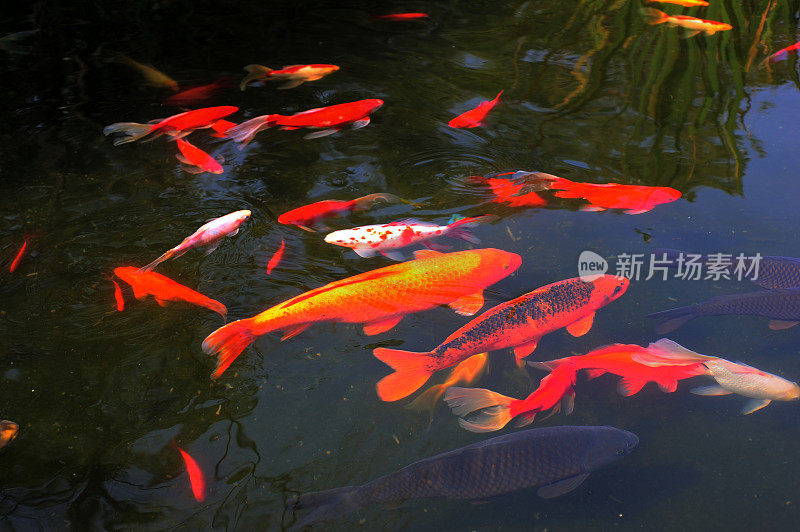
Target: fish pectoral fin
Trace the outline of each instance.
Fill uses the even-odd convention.
[[[164,300],[154,296],[155,300],[159,306],[163,307],[167,307],[168,305],[168,301]]]
[[[132,289],[133,293],[135,299],[139,300],[143,300],[148,294],[144,291],[134,285],[132,285]]]
[[[585,212],[602,212],[606,210],[606,209],[607,208],[594,205],[589,204],[591,205],[582,206],[579,210]]]
[[[536,494],[543,498],[551,498],[559,496],[569,492],[577,488],[588,477],[589,473],[583,473],[539,488]]]
[[[587,379],[590,380],[601,376],[606,373],[606,371],[601,369],[588,369],[590,370],[586,370]]]
[[[237,227],[236,229],[228,234],[228,236],[234,236],[238,234],[240,229],[240,228]]]
[[[703,386],[694,388],[690,390],[690,392],[697,395],[712,396],[719,396],[731,394],[732,392],[718,385],[710,385],[708,386]]]
[[[443,253],[430,249],[426,249],[422,250],[418,250],[414,252],[415,259],[431,258],[442,254]]]
[[[781,320],[770,320],[768,325],[771,330],[781,330],[786,329],[792,327],[796,325],[800,322],[795,321]]]
[[[186,157],[179,153],[175,155],[176,159],[180,162],[187,165],[192,165],[192,164]]]
[[[314,229],[304,225],[296,224],[297,227],[305,231],[315,233],[313,232],[318,232]]]
[[[701,30],[685,30],[681,36],[682,39],[687,39],[695,36],[700,33],[701,33]]]
[[[662,381],[658,381],[657,383],[660,390],[666,393],[674,393],[677,389],[677,380],[666,380]]]
[[[381,254],[386,257],[392,260],[396,261],[401,262],[405,260],[405,257],[402,252],[396,251],[381,251]]]
[[[477,292],[479,293],[470,294],[460,297],[448,305],[458,314],[464,316],[472,316],[482,308],[485,302],[484,297],[482,292]]]
[[[285,83],[278,86],[277,89],[281,89],[281,90],[294,88],[300,85],[304,82],[304,79],[300,78],[301,79],[295,79],[288,81]]]
[[[401,315],[378,321],[371,322],[364,325],[364,333],[367,335],[375,335],[390,330],[402,320],[403,316]]]
[[[594,318],[595,312],[591,312],[591,313],[587,315],[575,322],[567,326],[567,330],[571,335],[575,337],[579,337],[587,333],[592,327]]]
[[[375,253],[375,251],[371,249],[363,249],[353,248],[353,251],[359,256],[363,258],[369,258],[374,257]]]
[[[314,139],[328,136],[336,133],[340,130],[337,128],[331,128],[306,134],[303,138],[308,140],[309,139]]]
[[[192,166],[184,164],[181,167],[185,172],[193,174],[198,174],[203,173],[203,169],[195,166]]]
[[[620,395],[625,396],[630,396],[635,394],[639,392],[646,383],[646,381],[637,381],[624,378],[619,381],[617,387],[617,391]]]
[[[645,213],[650,211],[652,209],[630,209],[624,211],[623,210],[624,214],[633,215]]]
[[[305,323],[293,326],[292,326],[285,329],[285,332],[280,341],[284,341],[295,336],[299,334],[308,328],[312,324],[308,323]]]
[[[364,127],[370,124],[370,120],[369,116],[359,120],[354,121],[352,124],[352,129],[359,129]]]
[[[561,400],[561,407],[565,416],[571,415],[574,410],[574,401],[575,395],[574,391],[570,390],[570,392],[566,393]]]
[[[538,343],[539,338],[536,338],[528,342],[517,346],[513,348],[514,355],[518,363],[524,358],[531,354],[536,348]]]
[[[219,240],[211,244],[206,248],[205,253],[206,256],[211,254],[212,253],[217,249],[221,242],[221,240]]]
[[[746,403],[741,412],[744,416],[745,415],[752,413],[760,409],[765,407],[770,404],[771,400],[766,400],[752,399]]]

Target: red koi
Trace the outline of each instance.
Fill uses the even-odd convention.
[[[416,12],[408,12],[406,13],[399,13],[393,14],[379,15],[374,17],[375,19],[397,21],[416,20],[429,17],[428,13]]]
[[[139,268],[132,266],[114,268],[115,275],[130,286],[136,299],[143,299],[148,295],[152,295],[160,306],[166,306],[168,301],[182,301],[207,308],[225,317],[228,309],[221,303],[189,288],[163,275],[152,271],[140,271]]]
[[[468,111],[452,119],[448,124],[451,128],[471,128],[485,125],[481,122],[486,116],[498,103],[503,91],[500,91],[494,99],[489,101],[485,101],[481,103],[475,108]]]
[[[505,203],[512,207],[538,207],[546,205],[547,201],[534,191],[525,191],[528,187],[522,183],[518,183],[511,179],[491,177],[472,176],[473,181],[487,184],[495,197],[490,201],[500,203]]]
[[[150,124],[142,124],[130,122],[123,122],[111,124],[103,129],[104,135],[117,134],[122,136],[114,141],[114,145],[135,141],[150,134],[154,134],[154,138],[164,133],[174,138],[180,138],[195,130],[209,127],[218,120],[238,111],[238,107],[230,106],[218,106],[205,108],[184,112]]]
[[[176,445],[174,446],[180,453],[184,461],[189,476],[191,488],[194,498],[199,502],[203,502],[206,497],[206,484],[204,476],[199,466],[192,456]]]
[[[377,202],[396,203],[401,201],[399,197],[386,193],[377,193],[350,200],[324,200],[300,207],[281,214],[278,218],[279,223],[290,225],[295,225],[307,231],[315,231],[311,227],[326,218],[343,215],[348,212],[359,211],[369,209]]]
[[[17,269],[28,246],[28,239],[25,239],[22,245],[14,257],[9,267],[9,272],[12,273]]]
[[[284,253],[285,247],[285,242],[283,239],[279,248],[271,258],[268,263],[266,271],[268,275],[271,274],[272,270],[279,264],[282,259]]]
[[[205,172],[209,172],[215,174],[221,174],[224,170],[220,163],[207,153],[193,145],[187,141],[180,139],[176,139],[178,147],[181,153],[175,156],[180,162],[184,163],[183,170],[195,174]]]

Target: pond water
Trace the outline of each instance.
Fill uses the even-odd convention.
[[[0,133],[0,249],[9,264],[26,236],[31,244],[15,272],[2,273],[0,315],[0,417],[20,423],[20,434],[0,455],[6,474],[0,484],[0,527],[7,529],[278,529],[290,527],[298,518],[283,505],[291,495],[369,481],[414,461],[490,437],[464,431],[442,401],[431,414],[378,400],[374,384],[392,370],[370,353],[377,346],[427,351],[469,320],[444,307],[410,315],[389,332],[366,337],[360,325],[321,323],[282,343],[278,333],[259,337],[219,380],[209,378],[215,361],[201,350],[202,339],[224,323],[219,315],[199,307],[132,300],[117,313],[110,276],[116,266],[146,264],[212,218],[245,208],[253,217],[210,256],[196,250],[161,265],[158,271],[227,305],[229,320],[245,318],[312,288],[392,263],[383,257],[367,259],[323,242],[323,235],[276,223],[276,215],[308,203],[388,192],[422,205],[383,205],[331,221],[335,229],[412,218],[444,224],[452,215],[496,214],[498,220],[474,229],[482,244],[522,255],[522,267],[487,290],[487,308],[554,281],[576,276],[579,253],[589,249],[609,259],[659,248],[799,257],[795,134],[799,116],[797,58],[764,66],[765,56],[796,41],[798,2],[711,0],[710,7],[690,10],[664,4],[662,10],[731,23],[734,30],[682,39],[681,28],[645,25],[637,0],[375,2],[287,1],[225,3],[151,0],[127,5],[34,2],[2,17],[0,34],[39,30],[0,51],[3,129]],[[616,376],[578,381],[575,412],[536,421],[535,425],[612,425],[638,434],[641,444],[630,456],[594,474],[574,492],[547,501],[526,490],[482,504],[424,499],[394,508],[372,506],[325,524],[325,529],[431,530],[738,529],[794,527],[800,517],[797,404],[777,403],[748,416],[739,415],[746,398],[693,396],[688,382],[669,395],[650,384],[632,398],[616,395]],[[115,121],[147,122],[183,111],[162,103],[172,92],[142,86],[138,73],[110,59],[118,52],[152,65],[188,89],[233,74],[235,83],[203,104],[239,106],[236,123],[266,113],[290,113],[366,98],[385,100],[367,127],[307,141],[302,132],[268,129],[245,147],[198,132],[188,138],[223,161],[223,174],[183,172],[173,142],[114,144],[101,131]],[[737,280],[644,279],[643,274],[620,299],[598,312],[592,331],[576,339],[561,330],[544,337],[531,358],[545,361],[616,342],[644,344],[659,339],[648,313],[755,288]],[[580,182],[669,186],[682,191],[682,198],[642,214],[580,211],[577,200],[526,209],[487,203],[487,191],[470,183],[469,176],[535,169]],[[796,329],[771,331],[762,317],[700,317],[668,336],[695,351],[741,361],[792,380],[800,379]],[[341,70],[287,91],[268,83],[239,91],[236,84],[250,62],[272,66],[335,63]],[[477,386],[524,398],[544,374],[518,370],[509,351],[496,351]],[[201,504],[192,497],[186,469],[172,442],[191,453],[206,474],[208,495]],[[482,128],[453,129],[447,121],[503,91]],[[376,21],[369,15],[424,10],[426,20]],[[270,276],[264,268],[283,239],[286,255]],[[458,240],[441,240],[455,250],[477,246]]]

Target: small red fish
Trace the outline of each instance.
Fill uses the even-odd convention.
[[[311,227],[326,218],[343,215],[348,212],[366,210],[377,202],[396,203],[401,201],[399,197],[386,193],[377,193],[347,201],[341,200],[324,200],[300,207],[281,214],[278,218],[279,223],[290,225],[295,225],[307,231],[315,231]]]
[[[185,451],[176,445],[174,446],[180,453],[185,463],[189,476],[191,488],[194,498],[199,502],[204,502],[206,495],[206,485],[203,473],[196,461]]]
[[[475,108],[468,111],[452,119],[448,124],[451,128],[471,128],[484,125],[482,122],[486,116],[498,103],[503,91],[500,91],[494,99],[489,101],[485,101],[481,103]]]
[[[781,61],[786,59],[790,53],[795,54],[795,56],[800,48],[800,42],[794,44],[784,48],[774,53],[767,57],[765,61],[771,64]]]
[[[166,306],[167,301],[182,301],[207,308],[225,317],[228,309],[221,303],[174,281],[163,275],[150,271],[141,271],[135,266],[114,268],[114,274],[130,286],[136,299],[143,299],[148,295],[152,295],[160,306]]]
[[[208,172],[215,174],[220,174],[224,171],[220,163],[207,153],[191,144],[187,141],[180,139],[175,139],[181,154],[176,154],[176,158],[184,164],[183,168],[186,172],[197,174],[197,173]]]
[[[123,311],[125,306],[125,302],[120,286],[115,281],[111,280],[114,286],[114,295],[116,303],[116,307],[118,311]]]
[[[296,87],[305,82],[318,80],[327,75],[340,69],[337,65],[325,64],[291,65],[277,70],[256,64],[252,64],[244,67],[248,74],[242,81],[239,88],[244,91],[248,83],[255,81],[274,80],[287,82],[277,87],[279,89],[288,89]]]
[[[266,271],[268,275],[271,274],[272,270],[279,264],[282,259],[284,253],[285,247],[285,242],[283,239],[279,248],[276,252],[271,258],[268,263]]]
[[[302,128],[322,129],[319,131],[307,134],[304,138],[310,139],[326,136],[337,132],[346,125],[351,124],[355,130],[370,124],[369,115],[384,104],[383,100],[377,99],[366,99],[357,101],[304,111],[288,116],[277,114],[259,116],[242,123],[227,131],[227,137],[245,144],[249,143],[258,132],[269,127],[278,126],[283,130],[292,130]]]
[[[382,20],[400,21],[411,20],[415,20],[429,17],[428,13],[416,12],[409,12],[405,13],[401,13],[381,15],[375,16],[374,18]]]
[[[9,272],[12,273],[17,269],[28,246],[28,239],[25,239],[22,245],[14,257],[9,267]]]
[[[230,106],[219,106],[198,109],[181,113],[153,123],[143,124],[128,122],[115,123],[105,127],[103,131],[104,135],[121,134],[121,137],[114,141],[114,145],[135,141],[152,133],[154,137],[149,140],[165,133],[173,138],[180,138],[195,130],[209,127],[218,120],[238,111],[238,107]]]
[[[164,100],[164,105],[181,106],[193,106],[211,99],[222,90],[231,86],[231,76],[226,76],[208,84],[191,88],[180,92]]]

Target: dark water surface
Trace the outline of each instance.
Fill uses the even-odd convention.
[[[763,69],[764,56],[796,41],[798,2],[711,0],[712,6],[688,14],[732,23],[733,31],[681,40],[679,29],[644,25],[637,0],[607,1],[224,2],[36,3],[3,16],[0,34],[40,29],[12,54],[1,49],[0,249],[9,262],[26,235],[34,235],[29,256],[0,283],[0,417],[20,423],[20,436],[0,454],[0,527],[7,529],[278,529],[294,522],[283,501],[297,493],[365,482],[416,460],[490,437],[463,431],[443,404],[430,416],[378,401],[373,385],[391,370],[370,354],[379,345],[426,351],[468,320],[443,307],[408,317],[392,331],[369,338],[355,325],[322,323],[281,344],[276,333],[261,338],[217,382],[210,379],[214,361],[199,349],[204,337],[223,323],[217,314],[198,307],[137,302],[116,313],[109,275],[115,266],[145,264],[209,220],[240,208],[253,210],[252,220],[208,257],[197,251],[164,264],[159,271],[228,305],[230,319],[247,317],[310,288],[389,264],[384,258],[364,259],[323,242],[322,236],[275,223],[274,215],[316,200],[388,192],[427,204],[382,206],[334,222],[337,228],[413,217],[443,223],[453,214],[498,213],[500,221],[474,230],[485,244],[523,255],[519,272],[488,290],[489,306],[577,273],[577,256],[587,248],[608,257],[669,247],[695,251],[800,256],[797,177],[798,79],[795,58]],[[576,410],[536,424],[607,424],[632,431],[642,440],[634,454],[593,476],[575,492],[550,501],[524,491],[479,506],[460,501],[422,501],[394,509],[371,507],[328,524],[327,528],[389,530],[792,529],[800,517],[797,404],[776,403],[750,416],[739,415],[744,397],[694,397],[684,382],[673,395],[649,386],[630,399],[615,394],[615,377],[606,376],[577,386]],[[182,111],[160,104],[168,92],[139,87],[139,77],[107,58],[116,50],[155,66],[187,87],[241,72],[245,64],[337,63],[340,72],[283,92],[271,85],[224,91],[208,105],[238,105],[235,122],[266,113],[283,114],[365,98],[385,99],[369,127],[305,141],[301,132],[267,131],[245,148],[195,132],[197,146],[225,158],[223,175],[185,173],[174,158],[175,146],[163,140],[115,147],[102,134],[103,126],[120,121],[146,122]],[[572,180],[670,186],[681,190],[684,198],[641,215],[579,212],[575,201],[529,210],[480,205],[487,199],[466,177],[521,169],[546,171]],[[593,330],[578,339],[559,331],[543,339],[532,358],[543,361],[615,342],[646,344],[658,338],[645,314],[719,295],[753,290],[745,281],[634,280],[626,295],[598,313]],[[669,336],[692,349],[744,362],[793,380],[800,378],[796,330],[770,331],[758,317],[720,317],[695,320]],[[527,396],[542,375],[515,370],[510,353],[496,352],[479,386],[517,397]],[[450,129],[447,121],[503,89],[505,95],[482,129]],[[183,464],[171,441],[190,451],[206,473],[210,493],[203,504],[193,500]],[[426,10],[432,17],[416,22],[375,22],[368,14]],[[284,238],[285,259],[269,277],[264,266]]]

